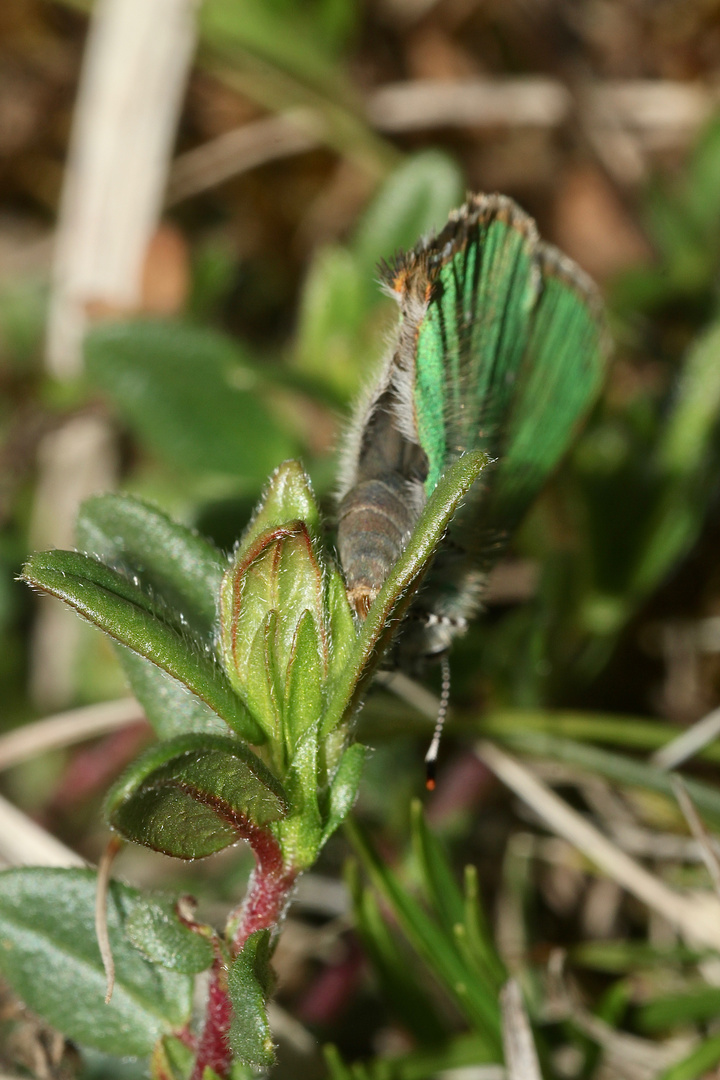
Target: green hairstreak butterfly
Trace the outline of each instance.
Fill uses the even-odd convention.
[[[468,449],[484,449],[493,460],[460,509],[413,605],[397,642],[395,662],[410,671],[429,658],[442,656],[480,606],[483,583],[494,559],[567,447],[600,388],[608,349],[599,295],[589,278],[569,259],[540,239],[534,221],[509,198],[498,195],[475,195],[451,215],[443,229],[381,268],[384,287],[400,304],[400,320],[395,340],[381,371],[360,402],[347,437],[341,471],[337,546],[351,602],[362,618],[404,546],[428,496],[447,464]]]

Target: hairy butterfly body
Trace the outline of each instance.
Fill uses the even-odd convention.
[[[493,459],[455,519],[412,606],[397,647],[397,664],[411,670],[427,658],[442,655],[478,609],[486,572],[566,448],[600,388],[607,354],[600,302],[593,283],[567,258],[539,238],[535,224],[511,199],[497,195],[477,195],[452,214],[444,229],[382,269],[385,288],[399,301],[400,321],[396,341],[378,378],[361,403],[348,436],[342,472],[338,521],[338,549],[351,602],[363,618],[400,552],[445,467],[468,449],[483,449]]]

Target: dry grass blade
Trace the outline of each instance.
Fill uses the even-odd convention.
[[[77,853],[68,848],[17,808],[0,796],[0,859],[11,866],[34,865],[64,867],[83,867],[87,864]]]
[[[134,698],[130,697],[65,711],[24,726],[0,737],[0,771],[7,769],[44,752],[68,746],[124,727],[143,718],[142,709]]]
[[[532,1033],[518,982],[514,979],[510,979],[503,988],[500,995],[502,1019],[503,1042],[507,1080],[542,1080],[539,1064]]]
[[[298,1021],[285,1009],[271,1001],[267,1007],[269,1023],[274,1034],[280,1039],[288,1044],[297,1054],[303,1057],[309,1057],[315,1053],[317,1045],[314,1037],[303,1024]]]
[[[558,835],[566,839],[611,878],[679,929],[689,941],[716,949],[720,948],[720,903],[710,895],[684,895],[672,889],[637,863],[555,794],[521,763],[488,742],[481,742],[475,746],[478,757]]]
[[[716,893],[720,896],[720,859],[713,845],[712,840],[693,803],[681,778],[676,775],[671,778],[672,786],[680,807],[685,817],[691,832],[699,846],[703,861],[707,868],[714,885]]]
[[[572,102],[570,93],[559,81],[545,78],[488,80],[480,79],[452,80],[427,79],[388,85],[376,91],[368,103],[368,114],[372,123],[383,132],[395,132],[439,126],[493,125],[556,127],[568,117]]]
[[[271,117],[235,128],[176,158],[171,169],[165,203],[170,206],[218,185],[228,179],[273,160],[304,152],[317,146],[322,141],[318,128],[320,116],[307,109],[300,109]]]
[[[650,759],[652,764],[662,769],[669,770],[674,769],[702,750],[706,746],[720,735],[720,709],[716,709],[699,720],[677,737],[654,753]]]
[[[376,681],[423,715],[435,721],[437,716],[440,702],[437,697],[421,685],[401,672],[380,672],[376,677]]]

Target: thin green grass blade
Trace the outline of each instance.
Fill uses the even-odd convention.
[[[356,825],[348,821],[346,828],[354,848],[376,888],[390,906],[399,925],[409,942],[454,999],[475,1030],[487,1041],[488,1049],[499,1053],[501,1044],[499,1003],[496,993],[484,984],[458,953],[455,945],[408,893],[388,867],[380,860]]]
[[[710,1070],[720,1062],[720,1034],[704,1039],[700,1045],[685,1058],[661,1073],[657,1080],[697,1080],[701,1077],[707,1077]]]
[[[422,988],[416,967],[408,962],[410,957],[400,948],[397,938],[382,915],[374,893],[362,884],[356,863],[352,860],[346,869],[346,880],[352,897],[355,925],[375,969],[382,990],[389,1007],[408,1031],[422,1044],[441,1045],[447,1037],[447,1028],[441,1021],[435,1008]]]

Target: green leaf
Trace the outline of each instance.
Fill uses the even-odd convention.
[[[706,468],[708,450],[720,422],[720,322],[715,322],[695,340],[684,362],[673,408],[662,427],[659,454],[663,469],[670,475],[687,477],[699,468]]]
[[[657,468],[665,483],[647,523],[645,544],[631,583],[633,593],[643,596],[654,587],[689,548],[699,533],[705,518],[710,495],[716,489],[719,458],[717,447],[720,424],[720,323],[715,322],[694,343],[685,361],[674,406],[664,425],[657,452]]]
[[[400,156],[371,129],[352,85],[318,45],[323,39],[315,5],[284,4],[281,11],[260,0],[205,0],[199,11],[199,28],[204,47],[202,53],[206,63],[209,59],[213,71],[233,87],[274,112],[282,112],[296,106],[310,106],[320,117],[322,138],[342,154],[360,162],[365,170],[378,175]]]
[[[189,905],[189,897],[178,898],[169,896],[154,896],[144,898],[136,904],[128,919],[126,931],[129,938],[148,960],[172,971],[193,974],[206,970],[212,964],[214,957],[211,927],[197,926],[193,930],[183,915],[183,905]]]
[[[189,1080],[194,1062],[194,1055],[191,1049],[180,1039],[174,1036],[166,1036],[157,1043],[152,1055],[150,1077],[154,1080]]]
[[[330,785],[328,795],[328,804],[324,819],[322,844],[328,839],[343,822],[352,808],[356,799],[366,756],[366,747],[359,743],[354,743],[344,751]]]
[[[277,834],[280,839],[285,865],[300,869],[307,869],[315,862],[322,843],[322,827],[318,796],[318,723],[305,733],[299,744],[290,763],[285,781],[288,800],[292,813],[277,826]]]
[[[260,718],[272,742],[279,738],[282,706],[281,692],[282,688],[275,661],[274,642],[277,612],[269,611],[263,623],[259,625],[251,641],[246,663],[244,689],[247,700],[255,715]]]
[[[393,567],[372,605],[349,654],[349,658],[337,680],[327,704],[321,732],[324,737],[334,730],[352,710],[360,696],[365,683],[373,673],[410,603],[458,505],[488,463],[487,455],[477,450],[465,454],[445,470],[422,512],[402,554]]]
[[[325,588],[328,633],[330,644],[330,673],[332,679],[339,678],[350,656],[358,634],[358,626],[349,604],[344,579],[335,565],[331,564],[326,567]]]
[[[144,501],[125,495],[108,494],[87,499],[81,506],[76,525],[78,547],[115,568],[137,576],[142,584],[148,586],[172,608],[181,612],[189,624],[204,634],[212,634],[216,618],[216,605],[223,574],[227,567],[227,557],[210,542]]]
[[[213,331],[188,325],[146,321],[97,326],[86,339],[86,359],[89,376],[104,390],[111,395],[122,415],[144,442],[162,455],[170,464],[193,470],[207,470],[243,477],[249,484],[261,481],[280,459],[291,456],[295,445],[281,425],[274,420],[260,398],[263,385],[234,342]]]
[[[720,989],[712,986],[702,986],[689,989],[684,993],[669,994],[644,1003],[637,1011],[637,1026],[643,1032],[653,1032],[670,1030],[680,1025],[712,1020],[720,1016]]]
[[[319,534],[321,526],[320,513],[308,476],[299,461],[289,460],[277,467],[270,478],[252,518],[234,552],[234,562],[238,563],[254,546],[261,535],[275,528],[296,520],[304,522],[311,536],[315,539]]]
[[[365,213],[356,233],[353,246],[362,266],[365,281],[373,284],[377,263],[391,257],[401,250],[409,250],[417,243],[418,237],[441,228],[446,222],[450,211],[459,205],[463,198],[464,183],[461,173],[451,158],[436,150],[427,150],[414,155],[400,165],[387,180]]]
[[[368,283],[356,257],[344,248],[327,246],[319,251],[312,262],[304,284],[301,298],[295,360],[298,369],[308,376],[320,379],[333,390],[341,401],[347,400],[356,390],[358,374],[357,359],[358,340],[363,340],[368,316]]]
[[[698,235],[708,247],[716,244],[718,237],[718,224],[720,220],[720,125],[716,116],[712,116],[702,132],[701,136],[690,158],[686,182],[685,203],[689,212],[692,216]]]
[[[227,735],[229,726],[203,701],[178,681],[149,661],[121,645],[118,649],[119,659],[133,692],[159,739],[168,739],[190,732]]]
[[[356,1075],[352,1069],[346,1067],[336,1046],[327,1043],[323,1048],[323,1052],[326,1064],[331,1080],[355,1080]]]
[[[201,11],[200,30],[204,41],[225,53],[242,49],[263,57],[281,70],[292,73],[303,81],[329,93],[340,94],[344,88],[339,73],[321,48],[315,23],[302,9],[294,5],[280,9],[278,5],[255,0],[206,0]]]
[[[138,759],[111,790],[106,803],[106,812],[111,826],[127,839],[175,857],[189,859],[205,857],[226,847],[282,818],[286,812],[287,802],[281,787],[264,765],[248,748],[235,740],[214,736],[189,734],[153,747]]]
[[[490,1050],[482,1037],[474,1033],[457,1035],[440,1048],[424,1047],[390,1058],[380,1057],[367,1062],[355,1062],[350,1068],[344,1064],[337,1049],[331,1045],[326,1045],[323,1049],[330,1080],[423,1080],[445,1074],[452,1076],[454,1069],[460,1077],[465,1073],[482,1076],[485,1071],[476,1067],[493,1063],[497,1068],[493,1070],[492,1075],[502,1075],[502,1067],[499,1062],[500,1056],[496,1051]]]
[[[453,938],[465,958],[492,992],[498,994],[507,977],[504,967],[495,949],[481,909],[475,867],[467,866],[465,872],[466,891],[464,896],[457,884],[447,857],[435,835],[426,825],[420,800],[413,800],[411,807],[411,820],[413,849],[418,865],[420,882],[429,906],[448,936]]]
[[[492,930],[484,913],[479,885],[477,868],[471,864],[465,866],[464,882],[465,886],[464,901],[465,916],[464,923],[466,953],[480,970],[487,973],[500,989],[507,979],[507,973],[504,964],[495,947]]]
[[[229,1039],[233,1053],[246,1065],[271,1066],[276,1058],[266,1010],[266,1002],[273,985],[274,980],[270,963],[270,934],[268,930],[261,930],[252,935],[245,943],[242,950],[231,966],[228,975],[228,992],[233,1008],[233,1015]]]
[[[449,861],[437,838],[426,825],[421,801],[415,799],[411,806],[411,821],[413,849],[418,865],[420,882],[429,907],[448,937],[454,940],[459,951],[491,994],[498,995],[507,977],[504,967],[495,949],[481,909],[476,874],[473,867],[466,867],[465,877],[466,891],[464,897],[456,882]]]
[[[103,495],[88,499],[81,506],[76,525],[78,547],[131,576],[151,590],[154,598],[162,597],[165,606],[180,613],[187,624],[209,641],[213,639],[218,593],[228,559],[213,544],[145,502],[125,495]],[[134,693],[159,737],[169,738],[188,731],[202,731],[225,734],[227,727],[206,704],[153,664],[122,647],[118,655]]]
[[[288,667],[294,648],[299,624],[306,611],[311,613],[320,645],[321,673],[324,682],[328,664],[328,647],[324,623],[323,575],[308,529],[301,520],[266,530],[248,547],[243,547],[223,580],[220,610],[220,645],[225,669],[235,690],[241,695],[269,735],[276,734],[278,720],[284,709],[282,701],[274,705],[274,698],[284,695]],[[270,613],[275,617],[268,622]]]
[[[291,752],[307,730],[320,721],[323,707],[325,672],[323,644],[317,624],[311,611],[305,610],[298,623],[287,667],[284,700],[284,721],[283,726],[288,747]]]
[[[683,729],[678,725],[630,715],[573,712],[568,710],[512,709],[495,709],[484,715],[480,721],[472,724],[472,731],[500,739],[506,734],[537,732],[582,741],[605,743],[611,745],[649,751],[661,748],[682,733]],[[703,755],[708,754],[708,760],[720,761],[718,749],[711,744],[702,751]]]
[[[194,642],[189,633],[183,635],[177,624],[178,617],[166,609],[158,610],[152,597],[138,585],[99,562],[79,553],[56,550],[33,555],[24,568],[23,577],[29,584],[61,599],[116,640],[152,662],[179,681],[200,698],[241,736],[254,744],[263,741],[262,731],[238,699],[214,658],[201,643]]]
[[[457,885],[446,856],[437,838],[426,826],[421,801],[415,798],[411,805],[411,823],[413,852],[419,868],[419,878],[431,909],[435,912],[440,923],[448,934],[452,934],[456,925],[463,923],[465,914],[463,898]]]
[[[569,955],[571,964],[610,974],[638,973],[647,970],[654,970],[698,963],[706,954],[706,950],[693,950],[684,945],[666,946],[656,946],[643,942],[623,940],[596,942],[584,942],[572,948]]]
[[[0,972],[27,1006],[66,1036],[86,1046],[122,1056],[148,1054],[161,1036],[184,1025],[189,1019],[192,1001],[192,979],[149,963],[125,936],[125,923],[142,897],[136,890],[114,881],[110,885],[107,906],[108,927],[117,976],[111,1002],[105,1005],[106,978],[95,935],[95,903],[97,878],[94,871],[75,869],[22,868],[0,872]]]

